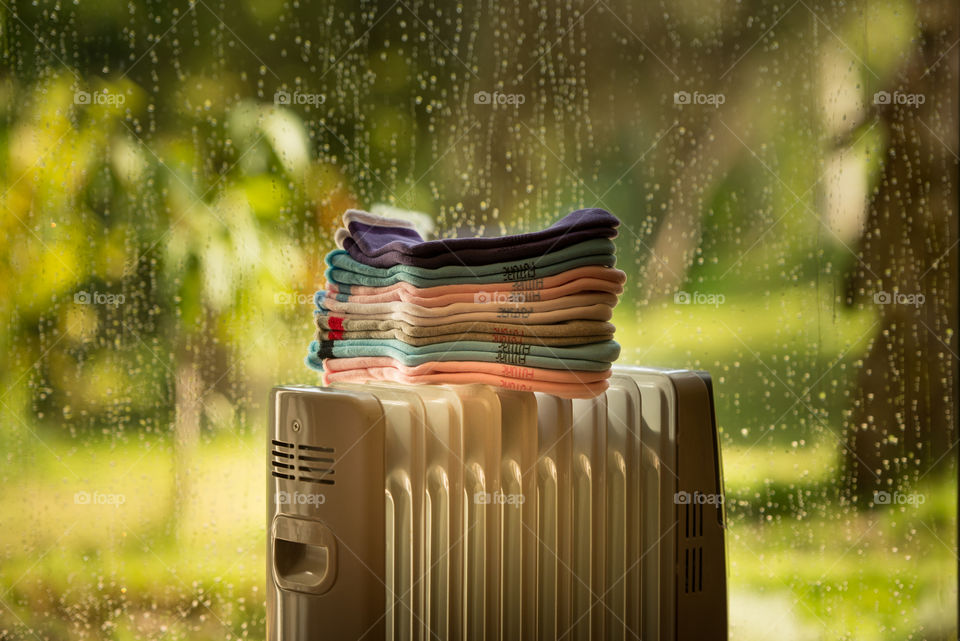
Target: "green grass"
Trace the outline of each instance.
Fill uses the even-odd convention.
[[[79,447],[71,440],[50,442],[52,452],[63,452],[61,464],[50,450],[35,451],[20,480],[0,496],[0,544],[4,557],[0,591],[16,617],[4,610],[0,624],[13,638],[28,637],[18,618],[44,638],[68,640],[87,638],[93,628],[98,638],[121,640],[137,638],[192,639],[263,638],[265,563],[264,505],[265,475],[259,436],[220,434],[205,439],[193,454],[181,493],[185,502],[174,510],[176,492],[172,447],[165,439],[94,440]],[[834,467],[829,446],[814,446],[772,453],[765,447],[729,449],[724,454],[729,495],[729,559],[732,638],[854,639],[867,640],[944,639],[955,630],[956,560],[952,550],[956,521],[953,479],[940,480],[918,489],[929,499],[920,507],[857,510],[831,503]],[[126,500],[121,506],[75,504],[75,491],[121,492]],[[785,510],[762,509],[776,499],[776,485],[788,485],[800,502]]]

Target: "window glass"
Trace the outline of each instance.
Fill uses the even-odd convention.
[[[540,227],[579,207],[602,206],[620,217],[619,265],[630,277],[615,318],[625,363],[707,369],[714,375],[726,477],[731,638],[903,640],[957,638],[957,183],[958,5],[947,0],[868,0],[780,3],[746,0],[532,2],[161,0],[0,2],[0,453],[0,639],[264,639],[264,436],[267,392],[275,383],[318,383],[302,361],[313,329],[312,302],[341,213],[350,207],[423,211],[440,235],[501,234]]]

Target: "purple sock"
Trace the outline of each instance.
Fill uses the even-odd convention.
[[[508,236],[461,238],[425,241],[414,229],[366,224],[355,220],[349,222],[349,236],[343,239],[344,247],[356,261],[375,267],[389,267],[398,264],[434,268],[450,265],[477,265],[518,260],[535,257],[595,238],[615,238],[619,220],[607,211],[595,208],[574,211],[544,230]]]
[[[343,248],[358,262],[375,267],[388,268],[397,265],[417,266],[430,269],[448,266],[474,266],[534,258],[585,241],[603,237],[610,238],[617,236],[615,230],[609,229],[581,229],[570,232],[559,241],[555,238],[546,238],[525,244],[506,244],[500,247],[461,249],[451,252],[425,257],[419,257],[398,251],[389,251],[373,256],[366,255],[351,237],[344,237]],[[514,237],[504,237],[505,240]]]

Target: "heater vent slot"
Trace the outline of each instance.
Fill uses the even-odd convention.
[[[298,449],[303,450],[331,453],[334,453],[334,448],[330,447],[315,446],[302,444],[298,444]]]
[[[271,442],[273,446],[271,453],[271,471],[273,477],[290,480],[295,480],[295,446],[291,443],[273,439]]]
[[[336,448],[301,444],[297,444],[297,458],[300,475],[298,479],[302,481],[327,485],[335,485],[335,479],[329,477],[335,474],[334,464],[335,460],[333,456]],[[302,453],[303,451],[329,454],[332,456],[320,456]],[[311,476],[303,476],[304,471]]]
[[[703,537],[704,512],[704,505],[701,503],[686,503],[684,506],[684,535],[686,539]]]
[[[320,457],[308,456],[302,454],[298,456],[298,460],[303,461],[333,463],[335,459],[328,457]]]
[[[333,456],[335,448],[318,445],[305,445],[301,443],[288,443],[284,441],[272,440],[273,448],[270,453],[274,456],[270,461],[273,475],[277,478],[310,483],[318,483],[322,485],[335,485],[336,481],[332,477],[336,472],[333,466],[336,461]]]
[[[703,548],[701,546],[684,549],[684,559],[683,563],[684,579],[684,593],[695,593],[702,592],[703,588]]]
[[[271,451],[272,456],[271,463],[273,477],[327,485],[335,485],[335,480],[331,476],[335,474],[334,463],[335,448],[323,446],[292,443],[274,439],[271,443],[273,447]]]
[[[325,474],[333,474],[336,472],[331,468],[320,468],[303,466],[299,466],[298,470],[302,471],[318,473]]]

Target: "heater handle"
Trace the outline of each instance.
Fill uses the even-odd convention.
[[[336,539],[331,530],[320,521],[311,520],[283,515],[278,515],[273,524],[273,554],[274,574],[276,583],[280,589],[318,595],[327,592],[333,585],[337,576],[337,548]]]

